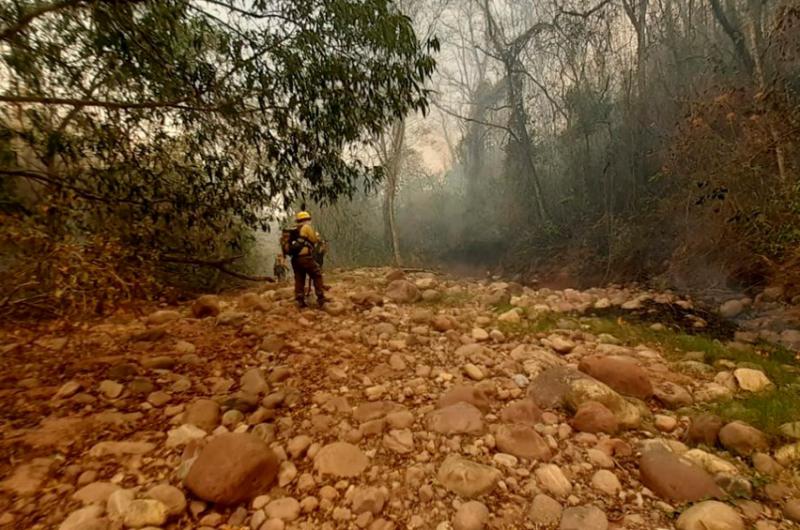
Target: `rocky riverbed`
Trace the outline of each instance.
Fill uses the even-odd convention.
[[[6,327],[0,337],[0,350],[5,368],[0,389],[3,408],[0,501],[0,528],[79,530],[213,528],[265,530],[326,528],[474,530],[499,528],[740,530],[797,529],[800,513],[798,474],[800,423],[787,422],[774,432],[716,412],[716,405],[793,390],[798,367],[791,352],[793,335],[755,322],[738,331],[675,294],[613,288],[578,291],[532,290],[512,283],[459,281],[431,274],[372,269],[341,272],[331,278],[333,302],[323,311],[296,311],[289,287],[272,285],[225,296],[207,295],[178,306],[137,306],[97,321]],[[780,351],[761,346],[762,338],[784,343]],[[710,345],[708,351],[692,351],[692,344]],[[743,300],[737,316],[753,305]],[[699,343],[690,335],[711,334]]]

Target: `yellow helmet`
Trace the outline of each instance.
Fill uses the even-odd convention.
[[[311,215],[309,212],[305,211],[301,211],[296,214],[296,219],[295,217],[296,222],[306,221],[311,219]]]

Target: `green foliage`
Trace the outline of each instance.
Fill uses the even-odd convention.
[[[497,326],[499,330],[508,336],[525,336],[548,332],[558,327],[558,323],[564,316],[550,311],[533,315],[517,323],[507,322],[498,322]]]
[[[474,302],[474,295],[465,291],[452,293],[443,293],[440,299],[436,300],[419,302],[419,305],[435,309],[467,306]]]
[[[0,8],[0,41],[5,49],[1,63],[7,80],[0,120],[9,128],[16,153],[13,162],[3,157],[0,174],[43,187],[64,217],[74,216],[83,230],[101,226],[124,234],[129,243],[176,251],[211,250],[212,239],[199,232],[238,232],[240,227],[265,229],[276,200],[288,204],[302,193],[322,202],[355,192],[357,183],[374,184],[381,171],[362,164],[351,153],[398,116],[427,109],[427,92],[423,84],[433,71],[437,41],[419,42],[408,19],[387,0],[290,0],[241,2],[237,0],[156,0],[123,2],[69,3],[41,13],[40,4],[28,1],[5,3]],[[178,229],[190,237],[170,238]]]
[[[715,404],[711,409],[722,418],[727,421],[740,420],[754,426],[771,435],[780,436],[778,428],[785,423],[800,421],[800,385],[794,384],[778,388],[773,391],[755,394]]]

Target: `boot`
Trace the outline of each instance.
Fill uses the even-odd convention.
[[[306,302],[305,299],[297,299],[296,301],[296,305],[299,310],[305,309],[308,307]]]

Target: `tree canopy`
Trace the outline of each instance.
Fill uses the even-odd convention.
[[[381,170],[359,162],[359,148],[392,121],[412,111],[426,111],[428,94],[423,82],[433,73],[436,40],[419,41],[408,18],[389,0],[59,0],[48,2],[11,0],[0,5],[0,75],[4,80],[0,100],[0,207],[8,215],[40,218],[54,230],[119,231],[128,242],[175,252],[197,251],[220,233],[242,227],[266,227],[274,204],[289,204],[301,194],[322,202],[354,191],[359,183],[374,183]],[[202,236],[174,237],[192,230],[202,231]]]

